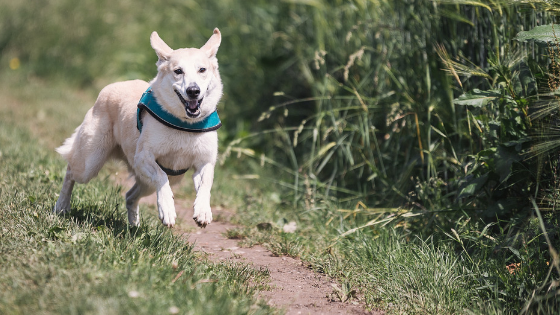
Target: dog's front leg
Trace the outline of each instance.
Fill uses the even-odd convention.
[[[193,180],[196,192],[196,198],[194,204],[194,211],[193,218],[200,227],[204,227],[212,222],[212,215],[210,203],[211,188],[213,184],[214,170],[214,164],[208,163],[195,170],[193,176]]]
[[[136,174],[144,183],[153,187],[156,189],[157,203],[159,218],[165,226],[171,227],[175,224],[176,214],[174,203],[174,197],[169,182],[168,178],[164,171],[157,165],[155,157],[151,152],[141,151],[135,155],[134,167]]]

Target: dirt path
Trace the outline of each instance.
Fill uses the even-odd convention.
[[[260,246],[256,246],[249,248],[240,248],[237,240],[228,239],[223,235],[227,230],[236,227],[226,222],[215,221],[207,227],[203,229],[197,227],[192,219],[192,202],[176,199],[175,201],[178,218],[178,227],[176,233],[184,235],[189,241],[195,244],[195,250],[207,253],[210,261],[228,260],[250,264],[256,268],[265,268],[269,270],[271,290],[261,292],[260,297],[266,300],[271,305],[285,310],[287,315],[306,314],[362,314],[381,315],[385,312],[368,312],[358,305],[332,301],[326,297],[333,292],[334,281],[305,267],[301,261],[293,258],[273,256],[271,252]],[[154,205],[156,201],[155,194],[142,199],[141,202]],[[116,180],[126,187],[132,187],[132,182],[121,177]],[[215,217],[222,212],[220,217],[227,217],[228,211],[224,210],[219,211],[213,210]]]

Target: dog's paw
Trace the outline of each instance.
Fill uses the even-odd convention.
[[[212,222],[212,214],[211,209],[209,205],[205,206],[200,206],[196,203],[195,202],[193,219],[199,227],[205,227]]]
[[[59,199],[56,203],[53,209],[53,213],[58,214],[63,214],[70,210],[70,203],[68,202],[62,201]]]
[[[173,227],[175,224],[175,220],[177,217],[175,209],[173,195],[170,189],[168,193],[162,191],[162,192],[158,193],[157,203],[158,209],[159,218],[162,222],[162,224],[169,227]]]
[[[136,227],[140,225],[140,217],[139,212],[139,208],[138,206],[133,209],[127,209],[128,217],[129,224]]]

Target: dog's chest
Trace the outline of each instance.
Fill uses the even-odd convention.
[[[217,132],[214,131],[201,133],[195,133],[173,130],[169,130],[161,134],[148,137],[149,146],[159,164],[167,168],[175,170],[190,168],[197,168],[202,165],[209,163],[215,164],[217,156]]]

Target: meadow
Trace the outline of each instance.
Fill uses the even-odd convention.
[[[197,1],[49,1],[39,6],[0,0],[0,132],[2,264],[0,311],[14,314],[37,310],[46,313],[93,313],[102,304],[101,313],[134,312],[176,307],[215,313],[222,307],[245,313],[272,312],[251,296],[266,284],[266,273],[241,266],[202,264],[189,247],[148,217],[146,225],[135,231],[127,228],[119,190],[103,175],[91,186],[80,187],[69,217],[48,216],[65,168],[52,151],[77,126],[99,90],[109,82],[135,78],[148,80],[155,75],[155,55],[148,42],[153,29],[173,48],[202,45],[215,26],[224,34],[218,56],[225,93],[219,109],[224,125],[220,130],[220,163],[213,191],[213,201],[237,212],[231,220],[240,226],[227,234],[247,246],[263,244],[276,254],[299,257],[313,269],[341,280],[331,294],[332,298],[400,314],[549,314],[558,312],[560,271],[558,227],[559,147],[558,143],[559,27],[536,28],[557,21],[558,4],[544,1],[375,0]],[[143,307],[129,305],[131,291],[152,294]],[[178,288],[168,282],[182,269],[189,275]],[[73,304],[52,294],[57,288],[72,296]],[[293,220],[297,225],[296,233],[284,233],[282,227]],[[31,307],[21,303],[29,295],[40,296]],[[195,303],[212,298],[216,303]]]

